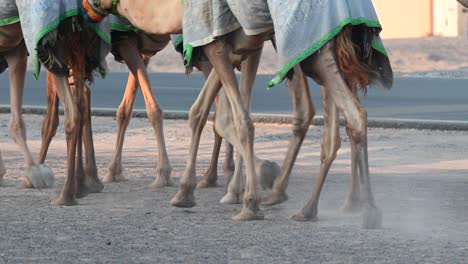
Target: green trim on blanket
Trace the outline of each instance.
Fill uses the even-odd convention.
[[[349,18],[342,21],[337,27],[332,30],[320,40],[312,45],[312,46],[297,56],[286,64],[277,74],[275,78],[268,83],[268,87],[271,88],[277,85],[282,82],[288,72],[296,65],[314,53],[318,50],[329,41],[335,37],[346,25],[357,25],[364,24],[369,27],[378,28],[382,28],[380,23],[377,21],[369,20],[363,17],[353,19]],[[383,46],[376,44],[378,43],[373,42],[372,47],[386,56],[388,55]]]
[[[20,21],[20,17],[19,16],[15,16],[15,17],[6,18],[4,19],[0,19],[0,26],[4,26],[16,23]]]
[[[40,63],[38,58],[36,49],[41,39],[46,35],[59,26],[59,24],[67,18],[80,15],[81,11],[80,9],[72,9],[67,11],[61,15],[55,20],[48,25],[42,30],[41,30],[36,38],[34,50],[34,77],[37,81],[39,79],[39,75]],[[104,32],[96,25],[91,25],[91,27],[101,39],[110,45],[111,41],[110,37]],[[104,79],[105,75],[101,72],[100,72],[101,75]]]
[[[111,30],[124,31],[122,32],[132,31],[136,33],[140,32],[141,30],[134,26],[130,24],[123,25],[123,24],[114,23],[110,23],[110,28]]]
[[[371,44],[374,49],[379,52],[383,54],[384,56],[389,57],[387,52],[383,45],[382,45],[374,40]]]
[[[177,49],[178,46],[183,43],[183,35],[180,35],[173,43],[174,48]]]
[[[184,65],[187,69],[191,64],[193,53],[193,46],[189,44],[185,44],[183,48]]]

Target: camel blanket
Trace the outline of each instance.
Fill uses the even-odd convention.
[[[37,56],[37,47],[47,35],[47,41],[54,42],[57,38],[57,29],[61,22],[68,18],[81,15],[80,6],[80,0],[16,0],[18,8],[24,37],[29,53],[33,55],[35,68],[34,75],[37,80],[40,69],[39,60]],[[97,68],[104,77],[106,69],[105,57],[109,51],[110,47],[110,34],[108,22],[106,18],[104,21],[98,24],[88,26],[101,38],[101,43],[97,48],[101,50],[96,53],[100,54],[99,60],[101,65]]]
[[[184,39],[184,50],[187,62],[191,60],[192,49],[212,42],[215,38],[233,31],[242,26],[246,34],[251,35],[266,31],[270,28],[274,27],[279,63],[279,71],[276,77],[269,83],[270,87],[278,84],[284,79],[288,71],[303,60],[316,52],[326,43],[338,34],[344,26],[351,24],[356,25],[362,24],[368,27],[377,28],[379,32],[381,27],[374,9],[371,0],[186,0],[184,6],[184,19],[183,23]],[[380,56],[386,56],[387,54],[378,35],[375,35],[372,41],[372,46]],[[389,68],[388,58],[386,63]],[[266,12],[270,13],[269,17]]]
[[[2,26],[12,24],[19,22],[19,17],[18,10],[16,6],[15,0],[0,0],[0,26]]]

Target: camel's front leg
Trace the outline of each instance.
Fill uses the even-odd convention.
[[[222,137],[217,134],[213,125],[213,130],[215,138],[209,167],[205,173],[201,181],[197,184],[196,188],[203,188],[216,187],[218,186],[217,182],[218,176],[217,172],[219,155],[222,143]],[[197,67],[202,72],[206,80],[211,72],[212,68],[210,63],[206,61],[201,61]],[[214,119],[216,119],[219,104],[216,96],[215,101],[215,108]]]
[[[78,198],[83,197],[90,193],[98,193],[103,190],[104,186],[98,176],[98,172],[96,162],[94,146],[92,133],[91,116],[91,97],[90,90],[88,86],[84,85],[84,96],[82,116],[82,129],[81,131],[83,143],[85,151],[85,161],[84,174],[78,174],[78,189],[77,194]],[[81,159],[81,155],[77,156]]]
[[[129,73],[129,75],[127,83],[122,101],[118,109],[116,114],[116,118],[118,125],[118,130],[116,146],[115,154],[109,166],[109,170],[103,181],[107,183],[112,182],[124,181],[126,179],[123,175],[122,157],[123,145],[125,136],[125,132],[129,124],[132,114],[133,104],[136,96],[137,90],[137,83],[136,79],[132,73]]]
[[[234,118],[235,130],[238,134],[239,140],[243,147],[237,150],[242,152],[246,167],[246,173],[247,177],[246,182],[243,208],[241,213],[233,217],[234,220],[247,220],[264,219],[258,207],[260,201],[258,184],[255,171],[253,147],[254,145],[254,127],[247,110],[243,103],[242,97],[238,87],[236,77],[228,56],[230,49],[224,41],[216,41],[204,47],[205,53],[209,59],[217,73],[222,83],[223,89],[230,103]]]
[[[27,61],[27,50],[23,41],[19,46],[11,52],[6,55],[5,57],[9,65],[10,81],[10,94],[11,116],[9,131],[10,135],[15,143],[19,146],[24,157],[25,163],[29,171],[28,176],[21,179],[22,183],[22,187],[29,188],[47,188],[52,186],[54,182],[54,176],[50,168],[44,165],[37,165],[34,161],[27,144],[26,129],[24,121],[22,117],[22,100],[24,88],[24,83]]]
[[[42,139],[41,143],[41,147],[39,155],[39,164],[44,164],[46,159],[48,150],[51,142],[56,133],[59,123],[59,111],[58,113],[59,105],[59,99],[56,91],[54,79],[53,74],[47,71],[47,87],[46,91],[47,99],[47,107],[43,122],[42,123],[41,135]]]
[[[298,65],[294,67],[294,72],[292,78],[288,82],[288,86],[294,110],[293,124],[293,136],[289,143],[287,154],[282,166],[280,177],[277,178],[273,186],[272,191],[262,202],[262,205],[267,206],[275,205],[283,202],[287,200],[286,190],[288,185],[290,175],[301,146],[310,125],[310,123],[315,113],[313,107],[307,80],[300,66]]]
[[[176,195],[170,201],[173,206],[180,207],[191,207],[195,206],[194,190],[196,186],[196,161],[201,135],[207,119],[211,105],[214,99],[221,87],[221,83],[216,72],[212,70],[203,87],[197,99],[191,107],[189,115],[189,123],[192,133],[189,152],[189,156],[184,174],[180,180],[179,189]]]
[[[51,200],[51,205],[61,205],[68,206],[77,204],[76,200],[77,182],[75,171],[75,160],[80,127],[79,126],[81,119],[81,115],[75,101],[80,99],[80,96],[73,95],[68,85],[68,81],[66,77],[62,77],[54,76],[57,93],[64,106],[64,126],[66,135],[67,147],[67,176],[65,184],[60,195],[56,198]]]

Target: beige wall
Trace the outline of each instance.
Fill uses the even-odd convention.
[[[411,38],[429,36],[432,32],[432,15],[431,4],[432,0],[372,0],[383,28],[381,35],[384,38]]]

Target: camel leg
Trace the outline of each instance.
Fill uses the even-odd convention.
[[[359,170],[358,157],[356,142],[354,141],[354,137],[352,137],[352,131],[348,128],[346,129],[349,140],[350,138],[351,152],[351,163],[352,179],[350,188],[350,192],[344,206],[343,206],[342,210],[347,213],[353,213],[361,211],[363,204],[360,195],[360,189]]]
[[[217,181],[218,177],[217,172],[219,155],[222,143],[222,137],[218,135],[214,126],[213,125],[214,138],[215,136],[214,143],[209,168],[205,173],[201,181],[197,184],[196,188],[205,188],[216,187],[218,186]],[[201,62],[198,67],[201,71],[207,79],[212,69],[211,63],[207,62]],[[214,120],[216,120],[217,110],[219,106],[218,97],[215,97],[215,107]],[[227,162],[225,159],[225,164]],[[231,157],[232,159],[232,154]]]
[[[0,186],[2,186],[3,180],[3,176],[5,175],[6,171],[5,166],[4,168],[4,163],[2,158],[1,151],[0,152]]]
[[[237,150],[241,152],[244,159],[246,170],[246,181],[243,208],[240,214],[233,217],[233,220],[250,220],[263,219],[263,216],[258,206],[260,201],[259,192],[254,162],[254,127],[249,114],[248,107],[245,106],[242,94],[239,90],[236,77],[228,56],[230,49],[224,41],[216,41],[204,47],[205,53],[209,59],[220,78],[225,93],[229,101],[233,115],[235,130],[234,130],[241,145]]]
[[[339,133],[339,111],[331,99],[329,94],[326,91],[324,87],[322,87],[323,103],[324,127],[321,148],[321,162],[319,175],[314,186],[313,193],[312,203],[307,205],[308,210],[306,214],[298,214],[292,218],[299,221],[304,220],[310,220],[315,221],[318,213],[318,204],[320,193],[325,181],[326,177],[331,166],[336,157],[337,152],[341,145],[341,141]]]
[[[307,80],[300,66],[295,66],[293,76],[288,82],[288,86],[294,110],[293,125],[293,136],[289,143],[287,154],[282,166],[280,177],[277,178],[273,186],[272,191],[262,202],[262,205],[267,206],[275,205],[283,202],[288,199],[286,192],[291,172],[303,141],[310,125],[310,123],[315,113],[313,107]]]
[[[39,155],[39,164],[44,164],[50,144],[53,138],[56,134],[57,129],[59,124],[59,114],[58,110],[59,106],[59,100],[58,96],[56,92],[53,74],[47,71],[47,106],[46,113],[44,119],[42,123],[41,135],[42,139],[41,143],[41,147]]]
[[[67,145],[67,176],[65,184],[60,195],[56,198],[51,200],[51,205],[59,206],[60,205],[68,206],[77,204],[76,200],[77,182],[75,171],[75,157],[77,146],[80,127],[79,126],[81,118],[81,114],[75,100],[79,100],[83,98],[79,94],[72,94],[72,92],[69,88],[67,77],[62,77],[54,76],[57,93],[64,106],[64,123]],[[77,93],[80,93],[79,89],[75,89]]]
[[[205,83],[197,99],[192,106],[189,113],[189,123],[191,130],[191,139],[188,159],[185,171],[180,181],[179,189],[176,195],[172,198],[170,202],[173,206],[180,207],[191,207],[195,206],[194,190],[196,186],[196,161],[201,135],[207,119],[211,105],[214,99],[221,87],[221,83],[217,74],[216,71],[212,70]]]
[[[377,228],[381,226],[382,219],[382,215],[380,211],[377,207],[371,191],[368,162],[367,139],[367,118],[366,111],[363,109],[355,95],[351,92],[341,75],[334,55],[332,43],[327,43],[317,55],[312,66],[314,71],[326,88],[329,95],[339,110],[343,112],[346,120],[348,133],[355,145],[355,149],[360,176],[359,177],[362,187],[362,200],[364,205],[363,224],[363,228]],[[295,220],[312,219],[316,217],[319,194],[321,187],[315,185],[312,197],[299,214],[295,216]]]
[[[27,144],[26,127],[22,115],[22,100],[24,89],[24,83],[27,61],[27,50],[23,41],[19,46],[5,56],[9,66],[10,80],[10,94],[11,116],[9,127],[9,132],[12,139],[19,147],[24,156],[25,164],[28,169],[28,177],[21,177],[21,184],[23,188],[47,188],[52,186],[54,182],[54,176],[50,168],[44,165],[38,165],[35,163]]]
[[[91,99],[90,90],[88,86],[84,84],[84,96],[82,116],[82,127],[81,134],[84,147],[85,151],[85,160],[84,173],[77,174],[78,176],[78,184],[77,197],[81,198],[85,196],[90,193],[98,193],[103,190],[104,186],[98,176],[98,172],[96,162],[94,146],[92,134],[91,115]],[[81,164],[80,168],[82,168],[82,155],[78,155]],[[81,142],[78,145],[79,151],[81,148]]]
[[[122,155],[125,132],[129,124],[131,117],[132,113],[133,105],[137,91],[137,81],[133,74],[130,72],[122,101],[117,111],[116,117],[118,125],[118,133],[116,145],[115,155],[109,166],[109,171],[103,180],[105,183],[121,181],[126,180],[122,174],[123,170],[122,163]]]
[[[149,120],[153,127],[157,139],[159,156],[156,179],[149,186],[149,188],[154,189],[168,186],[171,187],[177,186],[171,178],[172,168],[169,161],[164,135],[163,122],[163,112],[156,100],[153,94],[147,73],[146,68],[151,57],[144,57],[143,61],[145,68],[140,68],[137,75],[141,90],[145,101],[147,114]]]

